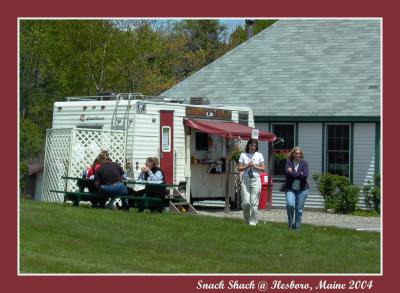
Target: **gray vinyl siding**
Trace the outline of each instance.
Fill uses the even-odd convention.
[[[319,209],[324,207],[324,200],[317,190],[316,185],[312,177],[313,174],[323,172],[322,165],[324,155],[323,134],[323,123],[298,123],[298,140],[297,145],[303,149],[305,157],[309,165],[309,178],[308,182],[310,186],[309,194],[305,206],[307,208],[315,208]],[[369,180],[373,182],[375,171],[375,133],[376,135],[375,123],[354,123],[354,136],[352,156],[353,156],[353,165],[351,166],[353,174],[353,185],[361,186]],[[279,192],[278,189],[280,182],[276,182],[273,191],[272,205],[277,208],[281,208],[285,207],[285,197],[284,193]],[[268,156],[268,143],[260,142],[259,152],[262,152],[267,161]],[[257,123],[256,127],[263,130],[269,130],[269,123]],[[365,208],[364,198],[361,195],[358,205],[361,208]]]
[[[353,184],[356,185],[361,186],[369,181],[373,182],[374,178],[375,170],[375,136],[376,132],[374,123],[354,123],[354,133],[353,156]],[[359,203],[360,207],[365,207],[364,198],[360,196]]]
[[[316,184],[312,179],[312,175],[316,173],[321,173],[322,169],[322,123],[299,123],[299,140],[298,144],[302,149],[304,153],[305,159],[308,163],[309,167],[309,177],[308,181],[310,188],[311,193],[316,193]]]
[[[309,174],[308,181],[310,188],[308,197],[306,201],[305,208],[324,208],[324,202],[323,198],[319,193],[316,186],[315,182],[312,178],[312,174],[321,173],[322,169],[323,144],[322,135],[322,131],[323,127],[322,123],[299,123],[298,130],[299,133],[298,138],[299,139],[298,144],[302,149],[304,153],[305,159],[308,163],[309,167]]]
[[[268,160],[268,142],[264,141],[259,141],[259,152],[261,152],[264,157],[265,163],[267,166]],[[256,123],[255,128],[260,129],[258,130],[270,131],[269,127],[269,123]]]

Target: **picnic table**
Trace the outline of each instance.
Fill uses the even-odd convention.
[[[143,186],[144,192],[143,196],[133,196],[129,199],[128,199],[130,207],[137,207],[139,212],[143,212],[143,210],[147,208],[153,211],[154,210],[162,211],[162,209],[170,206],[170,202],[177,203],[187,201],[181,196],[171,195],[169,190],[177,188],[180,185],[172,184],[155,183],[153,182],[132,180],[131,178],[127,180],[123,180],[127,186],[137,186],[135,185]]]
[[[92,179],[76,177],[71,177],[63,176],[62,179],[67,180],[75,180],[79,191],[69,191],[51,190],[51,192],[60,193],[64,194],[64,202],[68,201],[72,201],[74,206],[78,207],[81,201],[86,201],[91,202],[92,206],[96,208],[104,208],[107,201],[114,199],[127,200],[129,204],[127,208],[132,207],[138,208],[139,212],[143,212],[146,209],[162,211],[163,207],[168,207],[171,202],[177,203],[186,201],[182,196],[170,195],[169,189],[177,188],[179,185],[171,184],[166,184],[137,181],[131,179],[122,181],[128,186],[143,185],[144,192],[143,196],[125,195],[105,194],[100,192]],[[166,191],[167,195],[165,197],[156,195]]]

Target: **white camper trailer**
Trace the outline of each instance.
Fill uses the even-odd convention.
[[[138,94],[119,94],[90,97],[69,97],[63,102],[54,103],[52,130],[63,129],[75,129],[81,131],[95,131],[124,133],[125,137],[123,149],[125,167],[130,177],[134,178],[148,156],[157,156],[160,161],[160,166],[164,171],[167,183],[186,185],[185,199],[192,201],[208,199],[226,199],[228,193],[231,201],[238,201],[235,193],[234,180],[227,178],[234,175],[229,173],[229,167],[227,163],[230,149],[242,139],[248,139],[254,125],[253,114],[251,109],[247,107],[227,107],[209,105],[205,103],[206,99],[199,98],[188,101],[167,99],[162,97],[148,97]],[[275,140],[275,135],[267,133],[270,141]],[[232,136],[232,130],[242,129]],[[93,152],[92,159],[98,154]]]

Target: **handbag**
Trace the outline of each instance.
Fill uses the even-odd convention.
[[[254,177],[254,175],[252,170],[251,168],[248,172],[249,177],[252,178]]]

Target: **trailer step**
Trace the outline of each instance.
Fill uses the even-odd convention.
[[[171,200],[169,207],[171,213],[186,214],[186,213],[193,214],[198,214],[198,213],[190,203],[186,202],[179,202],[173,203]]]

